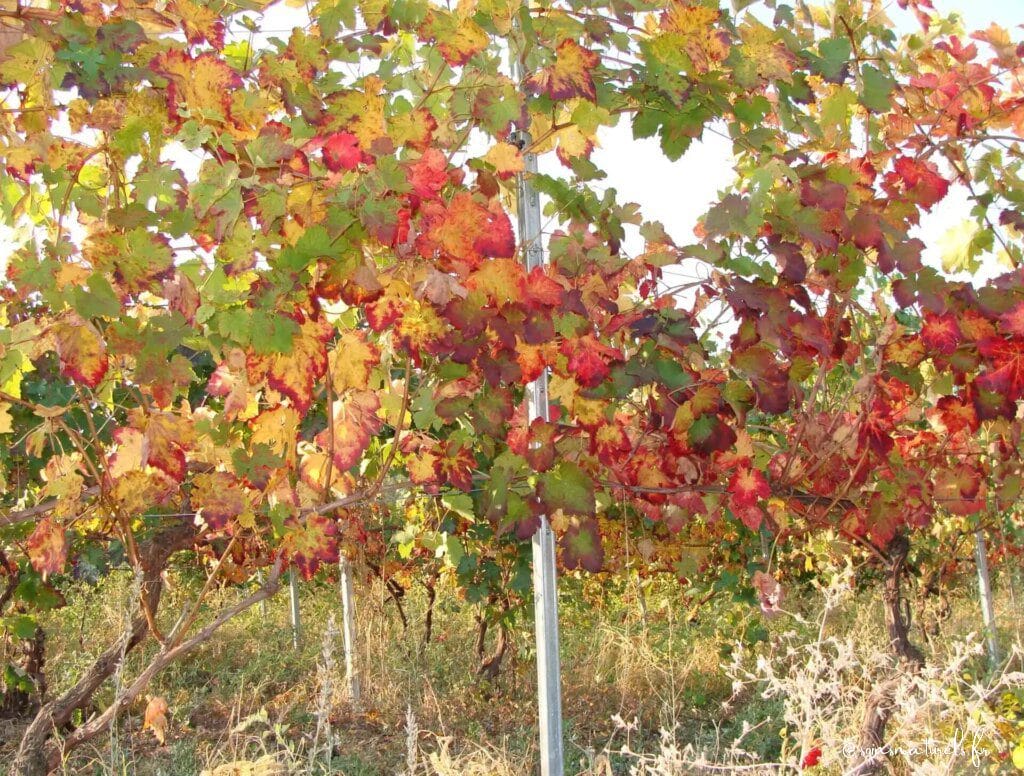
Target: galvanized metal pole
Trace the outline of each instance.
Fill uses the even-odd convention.
[[[290,612],[290,618],[292,633],[293,646],[296,650],[299,648],[301,637],[301,626],[299,602],[299,591],[297,575],[293,567],[289,572]]]
[[[533,572],[537,658],[541,776],[562,776],[564,769],[561,705],[557,591],[554,536],[547,517],[542,515],[541,523],[532,540]],[[537,155],[527,151],[532,140],[526,131],[518,131],[513,139],[523,151],[525,173],[518,176],[517,184],[519,231],[527,272],[545,263],[541,232],[541,215],[539,195],[531,184],[530,175],[537,172]],[[546,369],[526,390],[529,420],[549,418],[548,374]]]
[[[984,629],[985,627],[987,649],[990,663],[993,667],[998,665],[1000,658],[996,629],[991,581],[987,557],[986,541],[983,531],[979,529],[975,534],[975,555],[978,574],[979,593]]]
[[[346,681],[349,698],[353,707],[358,708],[360,704],[360,684],[356,666],[355,646],[355,605],[350,560],[342,553],[339,562],[340,586],[343,614],[343,635],[345,656]]]

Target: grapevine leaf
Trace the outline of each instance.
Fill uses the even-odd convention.
[[[770,488],[762,472],[757,469],[753,469],[748,466],[739,466],[729,480],[728,491],[731,495],[731,501],[734,507],[741,509],[756,505],[760,500],[767,499],[770,495]]]
[[[68,547],[67,537],[64,527],[52,517],[46,517],[39,521],[27,541],[28,555],[33,567],[41,574],[45,576],[60,573],[64,568],[67,559]]]
[[[598,64],[600,59],[597,53],[587,50],[571,39],[565,39],[558,47],[555,53],[555,61],[550,65],[539,70],[527,79],[525,87],[537,94],[545,94],[556,100],[566,100],[576,97],[582,97],[592,101],[596,99],[595,86],[591,71]]]
[[[318,514],[310,514],[300,519],[293,518],[286,522],[285,531],[281,544],[283,552],[298,569],[305,579],[311,579],[321,565],[325,563],[337,563],[339,556],[336,523],[328,518]]]
[[[327,344],[335,329],[322,317],[306,317],[299,320],[298,335],[294,337],[287,352],[263,355],[252,352],[247,357],[248,378],[250,383],[256,385],[265,379],[270,386],[289,397],[299,412],[305,412],[312,401],[314,385],[325,374],[327,367]]]
[[[567,570],[581,568],[592,573],[597,573],[601,571],[604,563],[604,552],[598,522],[592,518],[588,518],[581,520],[575,520],[566,529],[560,538],[562,563]]]
[[[55,324],[52,330],[62,371],[70,378],[91,388],[96,388],[107,373],[108,363],[106,344],[93,325],[76,317]]]
[[[596,505],[593,480],[576,464],[568,461],[563,461],[550,470],[540,475],[538,493],[541,501],[550,513],[560,509],[568,514],[579,515],[595,515]]]

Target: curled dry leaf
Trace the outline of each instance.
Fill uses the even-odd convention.
[[[169,725],[169,707],[165,699],[160,696],[147,696],[147,704],[144,714],[143,730],[150,729],[161,746],[166,743],[166,736]]]
[[[771,576],[761,571],[756,571],[753,576],[752,583],[758,595],[761,608],[765,615],[770,617],[778,615],[781,611],[780,607],[783,597],[783,590],[778,581]]]

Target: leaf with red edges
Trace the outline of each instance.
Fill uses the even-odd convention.
[[[555,443],[558,432],[558,425],[536,417],[529,426],[516,425],[509,431],[507,442],[510,450],[524,458],[535,471],[542,472],[547,470],[553,465],[555,457]]]
[[[415,299],[411,299],[403,307],[402,314],[393,330],[405,349],[417,358],[423,353],[435,354],[441,352],[448,327],[447,322],[439,316],[432,305],[423,303]]]
[[[442,479],[441,462],[441,452],[435,439],[424,433],[414,432],[404,436],[400,443],[400,449],[405,457],[405,466],[412,483],[421,486],[426,486],[428,491],[435,492]]]
[[[520,382],[525,384],[538,378],[545,367],[551,365],[552,361],[551,354],[548,348],[540,345],[533,345],[517,340],[516,351],[516,363],[521,371]]]
[[[234,419],[249,405],[250,389],[246,368],[246,360],[245,353],[240,349],[236,348],[225,352],[224,361],[218,365],[209,378],[206,389],[210,396],[222,397],[224,401],[224,414],[230,420]]]
[[[191,495],[191,502],[197,513],[212,530],[220,530],[226,527],[230,521],[252,519],[254,493],[246,488],[238,479],[228,472],[211,472],[198,474],[194,477]]]
[[[242,87],[241,76],[214,53],[206,52],[194,58],[182,50],[174,49],[158,54],[150,63],[150,68],[169,82],[166,92],[169,116],[174,122],[179,120],[179,109],[183,107],[193,116],[200,116],[207,120],[220,116],[231,121],[231,96]]]
[[[132,419],[132,424],[138,428],[144,428],[148,449],[147,463],[159,469],[177,482],[183,482],[186,470],[186,452],[195,444],[195,428],[189,418],[170,412],[157,412],[146,416],[137,416]]]
[[[581,568],[592,573],[599,573],[603,567],[604,553],[598,522],[593,517],[581,520],[574,520],[566,529],[560,538],[562,565],[569,570]]]
[[[978,311],[969,307],[961,313],[958,327],[967,341],[977,342],[997,335],[996,329],[992,322]]]
[[[147,440],[145,434],[137,429],[128,427],[116,427],[111,434],[115,445],[112,452],[107,455],[106,474],[111,479],[116,480],[132,472],[143,470],[147,464],[149,452]]]
[[[758,504],[740,507],[734,506],[732,510],[735,516],[751,531],[759,531],[764,521],[764,511]]]
[[[963,430],[971,432],[977,431],[979,427],[979,420],[974,406],[957,396],[943,396],[937,401],[934,413],[938,417],[946,431],[951,435]]]
[[[389,291],[375,300],[366,304],[364,310],[367,322],[374,332],[380,333],[392,325],[401,318],[405,305],[399,297]]]
[[[391,118],[389,128],[389,134],[396,145],[407,145],[414,149],[422,151],[429,148],[434,134],[438,127],[437,119],[425,108],[420,107],[410,112],[397,115]]]
[[[599,425],[591,434],[590,450],[606,465],[613,465],[619,462],[623,456],[631,451],[632,445],[623,425],[617,421],[616,422]]]
[[[371,391],[352,391],[334,401],[331,416],[332,427],[319,433],[316,438],[317,444],[326,451],[333,451],[333,462],[339,471],[346,471],[358,462],[368,447],[372,436],[381,430],[383,423],[377,413],[381,406],[378,394]]]
[[[427,490],[436,492],[436,486],[441,482],[441,460],[437,449],[421,448],[408,456],[405,463],[410,482],[416,485],[427,486]]]
[[[339,554],[337,538],[337,526],[335,522],[318,514],[310,514],[300,519],[292,518],[285,523],[285,534],[280,545],[285,555],[298,569],[305,579],[311,579],[322,564],[332,564],[338,562]]]
[[[334,332],[334,327],[322,317],[306,317],[299,314],[299,333],[293,338],[290,351],[284,353],[258,354],[251,352],[246,357],[250,383],[257,385],[265,378],[270,387],[289,397],[298,411],[303,414],[312,402],[314,384],[325,374],[327,367],[327,344]]]
[[[493,166],[498,177],[503,180],[507,180],[515,175],[524,171],[524,160],[518,147],[510,143],[502,141],[491,147],[482,159]]]
[[[492,303],[499,304],[521,300],[525,289],[526,277],[521,263],[511,258],[498,258],[483,261],[466,279],[466,289],[481,291]]]
[[[876,492],[872,495],[868,506],[866,518],[866,531],[877,545],[884,547],[892,541],[900,527],[904,525],[899,508],[884,498],[881,494]]]
[[[465,492],[470,492],[473,488],[473,472],[476,467],[476,460],[471,449],[466,443],[447,440],[443,446],[443,454],[440,460],[440,472],[448,483],[454,487]]]
[[[339,337],[330,357],[331,377],[335,393],[340,394],[350,388],[359,389],[367,389],[371,372],[380,362],[380,350],[376,345],[368,341],[364,331],[344,331]]]
[[[531,307],[538,308],[548,307],[552,308],[560,306],[563,301],[565,290],[554,278],[547,274],[543,268],[538,266],[531,270],[526,279],[525,299]]]
[[[487,34],[463,9],[464,4],[460,4],[454,13],[435,6],[431,7],[419,29],[419,34],[422,40],[435,42],[438,50],[447,63],[453,67],[465,65],[474,55],[486,49],[489,39]]]
[[[73,380],[92,388],[96,388],[106,374],[108,367],[107,345],[91,323],[74,316],[69,320],[56,323],[51,330],[54,338],[62,372]]]
[[[298,430],[301,418],[296,409],[285,405],[279,405],[261,413],[250,421],[252,431],[249,443],[251,449],[256,452],[262,446],[275,457],[282,459],[284,464],[292,467],[296,461]],[[244,476],[252,482],[254,482],[247,472]],[[244,474],[236,468],[236,473]]]
[[[652,48],[658,59],[676,60],[682,55],[687,70],[692,69],[699,74],[706,73],[727,57],[730,49],[729,37],[720,22],[721,12],[718,7],[711,7],[697,3],[672,2],[660,16],[660,26],[662,33],[654,37],[651,42]]]
[[[225,22],[221,15],[215,12],[205,5],[201,5],[191,0],[173,0],[173,10],[180,19],[189,45],[197,45],[206,40],[214,49],[222,50],[225,42]]]
[[[68,550],[67,536],[64,527],[55,519],[51,517],[45,517],[37,523],[35,528],[27,541],[27,553],[34,570],[45,576],[62,572],[66,562]]]
[[[536,94],[545,94],[556,100],[567,100],[577,96],[593,101],[597,98],[592,72],[600,60],[599,55],[582,47],[572,39],[565,39],[556,49],[554,63],[541,69],[527,79],[525,87]]]

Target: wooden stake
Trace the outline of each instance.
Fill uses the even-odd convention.
[[[297,575],[293,567],[289,572],[290,614],[290,619],[292,631],[293,648],[297,650],[299,649],[301,638],[301,626],[299,602],[299,591]]]
[[[343,614],[343,635],[345,656],[346,684],[350,702],[354,708],[358,708],[360,704],[360,684],[356,666],[355,623],[355,604],[350,560],[342,553],[339,562],[340,586]]]
[[[996,630],[992,590],[987,555],[986,541],[983,531],[979,529],[975,534],[975,553],[978,576],[979,592],[983,623],[986,636],[986,642],[989,660],[993,668],[998,665],[1000,658],[998,642]]]

